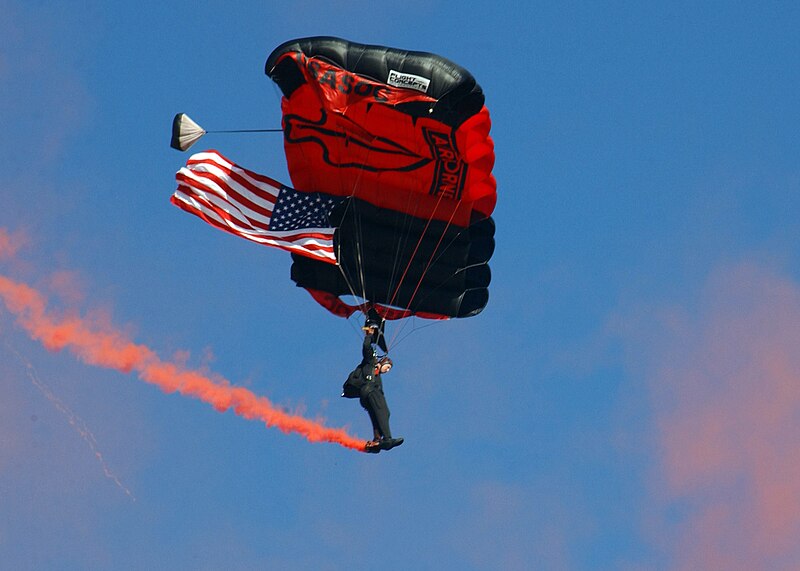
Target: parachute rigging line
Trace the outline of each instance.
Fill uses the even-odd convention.
[[[408,303],[409,308],[413,308],[413,302],[425,277],[433,262],[437,252],[449,228],[458,206],[452,210],[453,211],[447,223],[440,236],[435,248],[433,250],[411,296]],[[400,330],[396,331],[392,339],[392,343],[402,330],[404,325]],[[459,200],[458,205],[462,202]],[[398,290],[400,286],[398,283]],[[425,232],[422,233],[423,237]],[[397,289],[395,293],[396,296]],[[437,286],[437,288],[441,286]]]
[[[419,238],[411,255],[399,282],[393,294],[389,303],[391,305],[393,304],[408,271],[429,227],[434,215],[440,204],[443,196],[441,193],[431,214],[428,218],[425,227],[421,233]]]
[[[390,289],[394,289],[389,305],[392,305],[414,260],[436,212],[444,196],[440,194],[433,210],[427,217],[425,228],[421,234],[398,282],[394,286],[394,282],[400,265],[400,257],[403,244],[406,244],[411,236],[411,216],[407,213],[403,215],[403,225],[394,255],[390,284]],[[367,297],[363,256],[364,242],[363,226],[360,218],[357,214],[357,208],[355,199],[363,173],[362,169],[350,189],[347,189],[353,209],[353,214],[356,230],[356,262],[358,277],[362,287],[362,299],[366,302],[359,305],[364,313],[371,302]],[[408,304],[410,310],[413,301],[430,268],[432,260],[436,254],[458,208],[457,206],[453,211],[416,285]],[[343,148],[348,145],[349,136],[343,126],[339,128]],[[395,337],[405,328],[405,324],[396,332],[387,346],[391,350]],[[337,264],[352,294],[353,289],[346,277],[341,265]],[[367,162],[374,148],[368,147],[364,162]],[[350,106],[346,105],[342,112],[342,116],[347,117]],[[406,200],[408,210],[411,206],[411,194]],[[363,55],[363,51],[359,56],[359,62]],[[306,156],[304,148],[301,152]],[[413,213],[417,212],[416,205]]]
[[[394,281],[400,266],[400,256],[402,249],[402,245],[407,244],[410,237],[412,225],[411,220],[412,216],[407,213],[403,214],[403,225],[394,256],[390,290],[394,289],[389,305],[393,304],[408,272],[416,257],[420,246],[441,203],[443,197],[441,193],[433,210],[427,217],[425,227],[420,236],[400,278],[394,286]],[[357,212],[356,196],[363,173],[362,170],[348,191],[351,200],[346,209],[352,208],[356,232],[356,265],[364,303],[359,304],[361,311],[366,313],[368,307],[371,303],[367,296],[363,256],[364,242],[363,226]],[[453,210],[447,223],[419,278],[408,304],[410,310],[418,291],[425,278],[458,208],[457,206]],[[394,341],[405,328],[407,324],[403,323],[386,345],[390,351],[394,346]],[[337,264],[353,297],[357,297],[341,265]],[[342,145],[347,146],[348,135],[344,128],[340,128]],[[407,198],[407,208],[411,208],[411,194]],[[374,149],[369,148],[365,158],[369,158]],[[343,115],[347,116],[348,105],[343,111]],[[419,207],[414,206],[414,215]],[[305,150],[300,151],[305,155]],[[326,216],[330,222],[330,217]]]

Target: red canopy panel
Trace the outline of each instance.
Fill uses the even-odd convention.
[[[490,216],[496,201],[496,181],[491,173],[494,163],[494,146],[489,134],[491,122],[481,89],[469,72],[446,59],[432,54],[358,44],[335,38],[324,37],[290,41],[277,48],[268,58],[265,70],[284,92],[282,104],[286,157],[293,184],[297,189],[359,198],[379,207],[404,212],[420,218],[432,218],[466,226],[473,220]]]

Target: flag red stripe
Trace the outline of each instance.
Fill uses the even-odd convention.
[[[262,191],[256,188],[248,189],[256,198],[257,202],[249,198],[230,185],[227,179],[211,172],[195,170],[183,169],[176,174],[176,178],[191,186],[213,193],[228,201],[241,204],[263,216],[270,217],[276,199],[271,193]],[[219,191],[223,191],[227,196],[220,196]],[[216,189],[216,185],[220,190]]]
[[[261,198],[272,203],[280,190],[281,186],[261,185],[253,182],[233,169],[219,164],[214,161],[191,161],[186,164],[188,169],[195,173],[211,176],[215,179],[225,179],[227,187],[233,188],[229,181],[232,181]],[[222,172],[222,177],[204,169],[211,168]]]
[[[240,202],[234,199],[231,192],[226,192],[227,196],[221,196],[212,190],[208,190],[204,187],[196,180],[186,176],[179,172],[175,175],[179,183],[179,187],[187,195],[197,199],[203,199],[209,208],[216,210],[222,209],[222,207],[211,200],[207,195],[213,195],[219,201],[223,202],[231,208],[237,211],[241,217],[247,220],[247,224],[268,231],[272,211],[265,206],[260,206],[255,204],[245,207],[258,214],[264,220],[259,220],[250,216],[244,211]]]
[[[279,189],[283,186],[280,182],[235,164],[214,150],[209,150],[191,156],[187,162],[187,165],[197,163],[214,161],[217,165],[229,168],[236,167],[245,173],[250,177],[262,183],[267,186]]]
[[[225,173],[221,176],[213,172],[203,170],[187,168],[179,171],[185,178],[192,179],[188,174],[199,179],[204,179],[216,184],[224,191],[233,195],[242,203],[252,205],[257,209],[263,208],[266,205],[274,205],[278,193],[280,189],[264,189],[247,184],[240,184],[246,190],[253,195],[254,199],[241,192],[238,188],[230,184],[230,178]]]
[[[234,216],[209,200],[205,195],[193,193],[192,189],[180,184],[177,190],[183,193],[186,197],[200,204],[206,209],[211,211],[224,220],[228,227],[235,233],[238,231],[257,231],[268,232],[270,227],[266,224],[260,223],[251,219],[240,212],[238,216]],[[245,219],[243,222],[239,216]]]

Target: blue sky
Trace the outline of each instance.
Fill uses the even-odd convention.
[[[0,259],[0,275],[46,293],[54,310],[110,324],[162,356],[223,377],[292,410],[367,438],[370,424],[357,403],[337,398],[342,380],[361,357],[356,325],[329,315],[289,281],[289,256],[218,232],[169,204],[175,172],[188,157],[168,148],[171,117],[185,111],[210,130],[278,127],[280,94],[262,70],[271,49],[290,38],[325,35],[441,54],[470,69],[486,92],[497,156],[497,241],[489,306],[476,318],[432,324],[411,323],[393,354],[397,366],[385,382],[394,429],[407,443],[389,454],[362,455],[332,444],[315,444],[143,383],[134,375],[91,366],[66,351],[48,352],[0,305],[0,556],[11,569],[793,569],[800,566],[800,454],[796,444],[800,420],[800,145],[798,8],[791,3],[556,3],[531,3],[505,10],[490,2],[286,3],[241,2],[221,10],[187,2],[0,2],[0,229],[18,245]],[[279,134],[208,136],[195,148],[215,148],[247,168],[289,183]]]

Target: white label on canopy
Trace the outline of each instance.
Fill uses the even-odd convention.
[[[393,86],[397,87],[413,89],[423,92],[427,92],[430,83],[430,79],[412,74],[404,73],[394,70],[390,70],[387,83]]]

